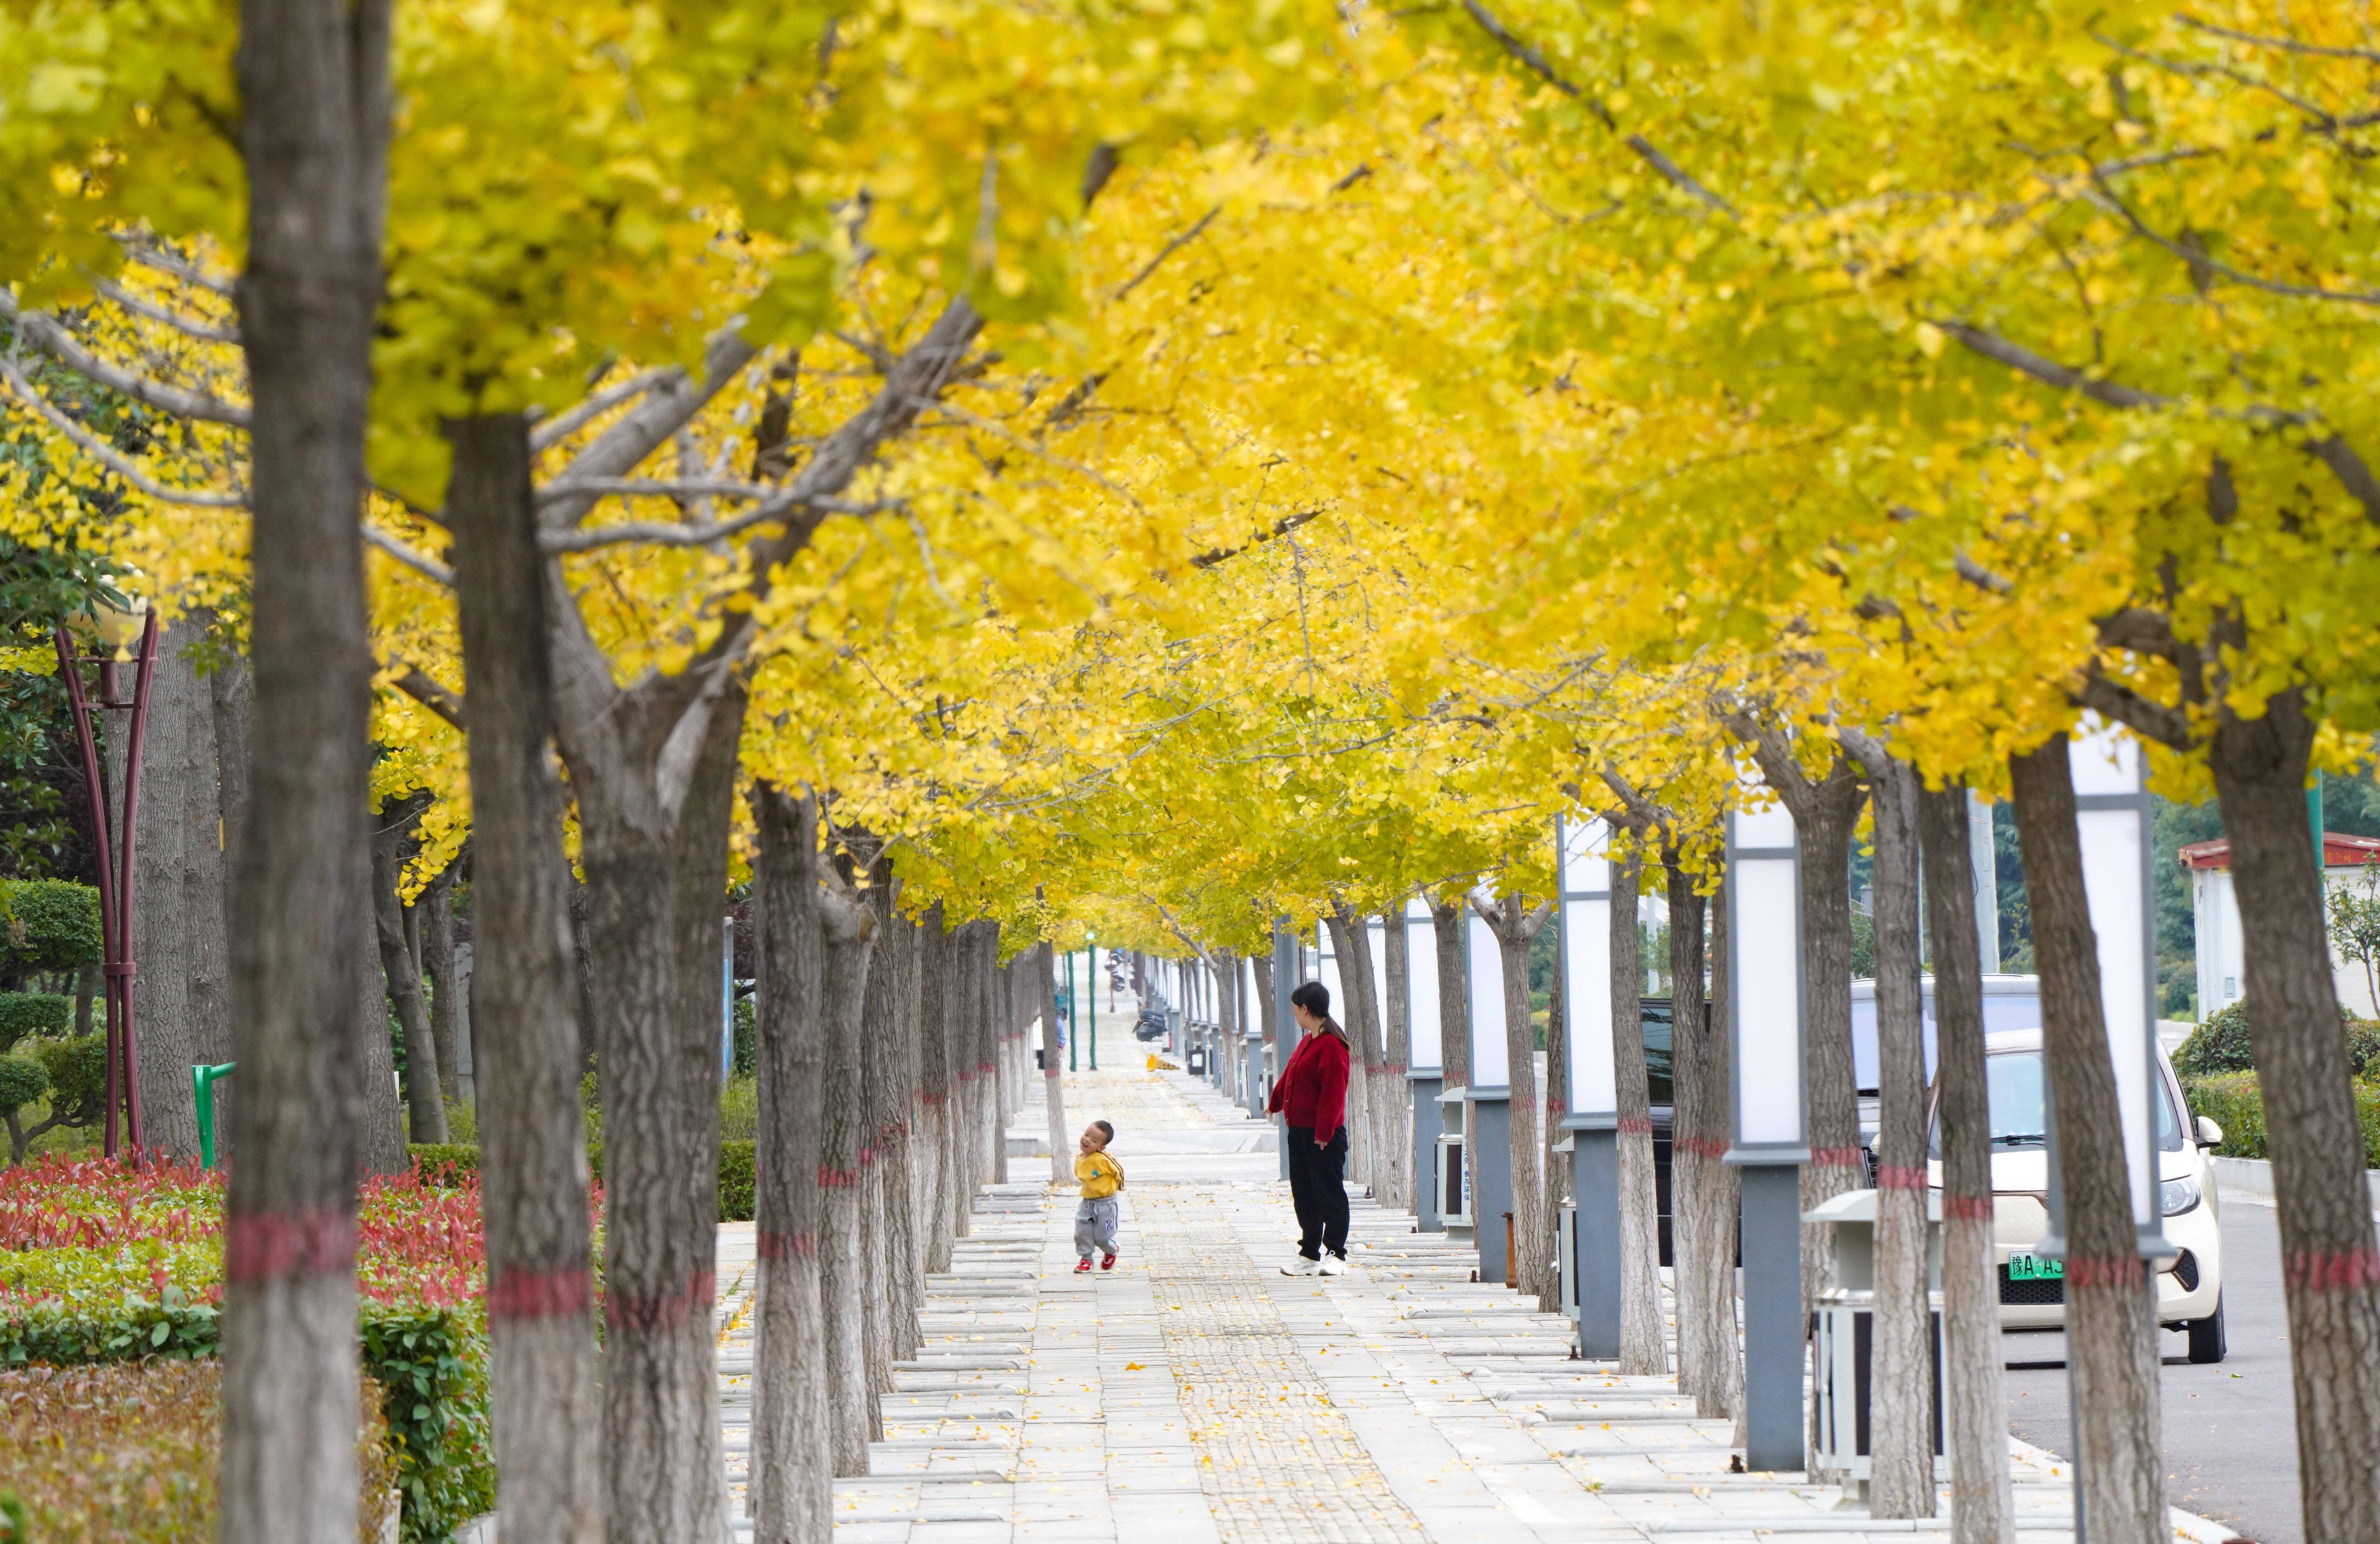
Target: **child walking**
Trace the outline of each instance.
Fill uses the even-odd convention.
[[[1100,1270],[1112,1270],[1118,1255],[1119,1202],[1114,1198],[1123,1185],[1123,1173],[1118,1161],[1105,1150],[1114,1137],[1114,1127],[1104,1120],[1095,1120],[1082,1132],[1074,1173],[1081,1185],[1081,1198],[1075,1217],[1075,1240],[1079,1255],[1076,1273],[1089,1272],[1095,1245],[1103,1252]]]

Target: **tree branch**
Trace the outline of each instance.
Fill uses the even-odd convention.
[[[744,339],[740,316],[710,335],[706,345],[703,381],[695,383],[683,371],[669,370],[645,389],[644,399],[572,458],[556,483],[585,483],[625,477],[686,423],[759,353],[757,347]],[[541,505],[538,521],[543,530],[567,529],[583,520],[603,494],[584,492]]]
[[[2289,39],[2261,36],[2219,26],[2182,13],[2177,13],[2175,18],[2185,26],[2210,35],[2245,43],[2304,55],[2358,60],[2380,65],[2380,51],[2367,48],[2318,45]]]
[[[231,283],[206,274],[194,265],[167,253],[140,238],[128,234],[118,234],[115,237],[130,260],[191,286],[229,300],[237,299],[235,287]]]
[[[166,503],[193,507],[247,508],[247,499],[239,493],[176,489],[157,482],[101,439],[52,403],[23,374],[15,357],[0,358],[0,374],[15,395],[86,454],[144,495]]]
[[[589,551],[606,546],[637,543],[674,546],[701,545],[727,539],[771,521],[784,520],[798,508],[820,516],[840,514],[862,517],[906,509],[908,501],[900,498],[861,505],[829,499],[804,501],[786,494],[772,497],[757,508],[728,521],[700,524],[650,521],[623,522],[594,528],[541,532],[539,540],[540,551],[549,555]]]
[[[453,588],[455,574],[450,566],[431,557],[394,536],[380,529],[366,520],[360,523],[361,535],[366,542],[442,586]]]
[[[670,366],[644,371],[593,394],[564,411],[537,422],[530,430],[529,443],[533,451],[542,451],[564,440],[595,418],[674,376],[683,377],[683,372]]]
[[[2171,748],[2185,749],[2191,745],[2190,723],[2185,712],[2155,702],[2105,675],[2095,664],[2086,675],[2082,689],[2067,693],[2076,706],[2096,711],[2108,720],[2123,723],[2140,734]]]
[[[1220,204],[1211,208],[1185,231],[1172,239],[1136,273],[1115,290],[1110,297],[1111,301],[1122,300],[1148,277],[1172,254],[1196,238],[1220,213]]]
[[[466,730],[463,698],[416,667],[407,666],[390,678],[389,684],[460,731]]]
[[[1233,547],[1211,549],[1192,558],[1190,566],[1199,569],[1209,568],[1298,529],[1320,517],[1324,510],[1317,508],[1290,515],[1275,522],[1265,534],[1253,541]]]
[[[205,394],[173,386],[97,358],[59,322],[43,311],[22,309],[13,294],[0,286],[0,317],[13,324],[19,337],[35,346],[57,362],[102,386],[179,419],[249,427],[250,411]]]
[[[125,310],[171,327],[188,335],[203,341],[237,346],[242,342],[237,329],[220,328],[138,296],[105,279],[93,279],[94,292]]]

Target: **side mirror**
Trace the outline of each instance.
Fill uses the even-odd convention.
[[[2220,1125],[2208,1117],[2201,1115],[2195,1118],[2195,1134],[2200,1146],[2211,1148],[2220,1145],[2224,1139],[2224,1134]]]

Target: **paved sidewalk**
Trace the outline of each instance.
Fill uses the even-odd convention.
[[[1730,1474],[1730,1423],[1697,1419],[1670,1380],[1619,1379],[1605,1365],[1569,1360],[1570,1325],[1504,1288],[1470,1283],[1470,1255],[1360,1199],[1354,1203],[1354,1272],[1334,1280],[1281,1277],[1296,1232],[1274,1150],[1245,1150],[1264,1128],[1192,1078],[1135,1066],[1066,1076],[1068,1121],[1111,1120],[1126,1173],[1121,1258],[1114,1272],[1073,1273],[1072,1191],[1048,1187],[1045,1156],[1013,1157],[1014,1182],[979,1197],[974,1234],[957,1246],[952,1273],[932,1278],[919,1359],[900,1366],[868,1477],[837,1483],[837,1544],[1572,1544],[1679,1537],[1718,1544],[1782,1536],[1836,1543],[1947,1536],[1947,1523],[1877,1522],[1799,1476]],[[734,1510],[740,1517],[748,1415],[750,1231],[722,1228],[722,1392]],[[2062,1465],[2018,1443],[2017,1497],[2023,1544],[2070,1538],[2070,1498]],[[2178,1538],[2222,1540],[2226,1530],[2177,1514]],[[1015,1136],[1046,1135],[1038,1101],[1018,1119]]]

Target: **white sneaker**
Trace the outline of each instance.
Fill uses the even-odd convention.
[[[1308,1277],[1326,1274],[1326,1268],[1323,1261],[1298,1256],[1290,1263],[1280,1267],[1282,1275],[1294,1277]]]
[[[1349,1261],[1342,1256],[1327,1253],[1321,1261],[1318,1273],[1328,1278],[1347,1274],[1350,1269]]]

